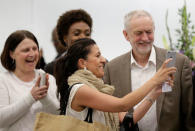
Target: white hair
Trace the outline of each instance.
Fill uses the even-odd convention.
[[[129,13],[125,15],[124,20],[124,30],[126,30],[130,28],[130,22],[133,18],[146,17],[150,17],[153,22],[152,16],[146,11],[144,10],[135,10],[131,12],[129,12]],[[154,21],[153,24],[154,26]]]

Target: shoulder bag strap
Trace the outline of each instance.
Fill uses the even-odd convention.
[[[86,117],[84,121],[89,123],[93,123],[92,116],[93,113],[93,109],[92,108],[88,108],[88,112]]]
[[[84,121],[89,123],[93,123],[92,117],[93,111],[93,109],[92,108],[88,108],[88,112],[86,117]],[[81,84],[80,83],[76,83],[74,84],[68,88],[68,92],[70,95],[70,92],[73,86],[77,84]]]

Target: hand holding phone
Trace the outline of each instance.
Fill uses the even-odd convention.
[[[46,73],[41,73],[40,76],[41,74],[40,86],[46,85]]]
[[[176,59],[176,52],[170,51],[168,51],[166,55],[166,59],[172,58],[170,59],[172,59],[167,65],[167,67],[175,67]]]
[[[172,58],[170,59],[172,59],[167,65],[167,67],[174,67],[176,62],[176,52],[170,51],[168,51],[166,55],[166,59]],[[171,86],[166,82],[162,85],[162,92],[171,92],[172,90]]]

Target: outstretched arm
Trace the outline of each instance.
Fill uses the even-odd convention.
[[[137,104],[138,103],[153,89],[157,87],[161,84],[166,80],[168,79],[169,75],[175,72],[176,70],[177,69],[173,67],[169,68],[166,68],[166,64],[171,60],[168,60],[164,62],[162,66],[155,75],[154,77],[153,77],[143,85],[143,86],[128,94],[122,98],[118,98],[105,94],[102,93],[85,85],[78,89],[77,94],[76,92],[75,97],[73,100],[72,105],[73,109],[77,110],[81,108],[78,107],[90,107],[94,109],[100,110],[106,112],[120,112],[127,111]]]

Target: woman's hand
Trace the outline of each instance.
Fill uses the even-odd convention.
[[[162,84],[160,85],[156,88],[155,88],[149,93],[147,97],[150,99],[152,99],[154,102],[162,93]],[[174,79],[173,75],[171,75],[168,80],[167,83],[173,88]]]
[[[45,97],[47,95],[48,87],[49,89],[49,84],[48,80],[49,78],[47,73],[46,76],[46,85],[44,85],[40,87],[40,81],[41,77],[39,76],[37,81],[36,82],[35,86],[32,88],[31,93],[33,97],[36,101],[41,99]]]
[[[156,73],[152,79],[156,84],[158,86],[162,86],[162,85],[166,80],[169,84],[169,85],[173,86],[173,79],[174,79],[173,75],[176,71],[176,68],[174,67],[169,67],[169,68],[165,66],[173,59],[167,59],[162,65],[161,67]]]

